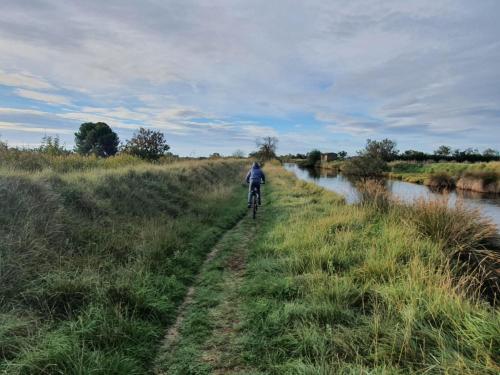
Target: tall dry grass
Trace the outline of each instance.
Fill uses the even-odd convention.
[[[378,210],[387,211],[391,205],[393,199],[390,193],[385,185],[384,180],[370,179],[364,181],[360,181],[356,183],[356,187],[358,192],[359,201],[360,205],[372,207]]]

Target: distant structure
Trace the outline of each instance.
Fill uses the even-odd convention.
[[[338,157],[337,153],[331,152],[329,153],[322,153],[321,156],[321,162],[327,162],[332,161],[337,159]]]

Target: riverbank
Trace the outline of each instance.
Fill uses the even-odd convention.
[[[161,373],[178,374],[241,373],[265,374],[411,373],[495,374],[499,371],[500,313],[485,300],[485,284],[477,284],[480,273],[464,269],[461,256],[480,257],[494,232],[474,213],[437,204],[422,203],[416,206],[404,206],[391,203],[380,191],[368,191],[363,205],[346,205],[338,195],[297,179],[281,167],[266,166],[268,181],[264,191],[264,205],[256,221],[246,216],[238,227],[231,231],[221,245],[217,256],[200,277],[190,307],[185,311],[176,344],[163,352],[158,365]],[[495,253],[488,253],[496,264]]]
[[[408,182],[422,184],[429,186],[438,188],[445,187],[455,187],[458,189],[482,193],[496,194],[500,194],[500,162],[478,163],[436,163],[422,164],[402,162],[394,162],[390,164],[391,171],[388,175],[389,178],[396,179]]]
[[[113,168],[75,164],[56,173],[50,167],[33,174],[13,167],[0,173],[0,374],[144,374],[148,372],[166,328],[175,321],[177,310],[208,252],[222,234],[234,226],[246,212],[245,189],[240,185],[249,162],[233,160],[180,162],[167,165],[154,165],[138,161],[128,164],[126,158],[105,160],[106,162],[120,161],[120,165]],[[71,160],[58,160],[68,166]]]
[[[456,188],[462,190],[490,194],[500,194],[500,162],[478,163],[416,163],[396,161],[389,163],[390,172],[386,173],[387,178],[413,183],[421,184],[436,188]],[[318,163],[317,168],[338,173],[342,172],[344,161],[331,161]]]

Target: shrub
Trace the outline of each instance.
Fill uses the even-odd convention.
[[[342,172],[347,175],[353,176],[364,179],[382,176],[388,170],[388,166],[386,162],[380,158],[369,156],[371,155],[362,155],[349,159],[342,168]]]
[[[436,172],[438,173],[433,173],[429,176],[428,185],[437,189],[451,189],[455,187],[455,180],[448,173],[444,172]]]
[[[138,132],[134,134],[132,138],[128,140],[124,148],[124,152],[125,152],[143,159],[150,160],[157,160],[167,152],[170,148],[165,139],[164,134],[158,131],[154,131],[150,129],[146,129],[141,127]]]

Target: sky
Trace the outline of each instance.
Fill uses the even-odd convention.
[[[0,0],[0,139],[12,146],[30,147],[38,145],[42,137],[58,135],[69,149],[74,146],[74,133],[82,122],[103,121],[112,127],[124,142],[141,126],[164,132],[172,152],[182,155],[202,156],[215,152],[228,155],[237,150],[249,152],[256,148],[255,139],[266,135],[279,138],[279,154],[306,152],[316,147],[324,152],[346,150],[351,154],[363,147],[367,138],[396,140],[400,150],[413,149],[432,151],[443,143],[456,148],[500,148],[500,0],[345,1],[245,0],[105,0]]]

